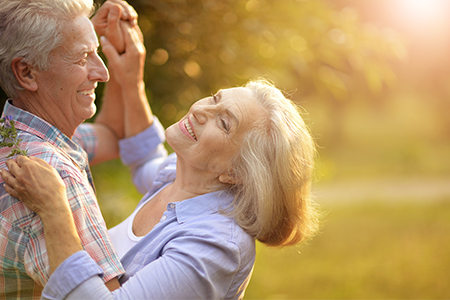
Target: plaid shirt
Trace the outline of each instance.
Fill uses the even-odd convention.
[[[9,101],[5,104],[3,116],[8,115],[12,117],[19,135],[21,149],[28,149],[28,155],[37,157],[46,161],[56,169],[66,184],[68,197],[78,233],[84,248],[104,271],[104,282],[122,274],[124,270],[110,240],[106,227],[96,200],[94,187],[88,163],[88,156],[95,154],[96,136],[92,126],[85,124],[79,126],[72,141],[53,126],[39,118],[27,112],[12,106]],[[4,183],[0,176],[0,299],[40,299],[41,292],[49,277],[50,268],[45,243],[43,226],[38,216],[19,201],[6,193],[3,187]],[[6,157],[10,152],[11,148],[0,148],[0,168],[5,168]]]

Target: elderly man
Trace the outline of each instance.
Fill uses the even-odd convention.
[[[67,193],[79,236],[85,249],[97,262],[103,271],[103,279],[112,290],[118,287],[117,277],[123,273],[123,269],[111,242],[95,196],[95,192],[88,161],[96,163],[118,157],[118,139],[124,136],[123,116],[117,116],[118,111],[123,114],[122,91],[117,81],[108,83],[105,93],[104,108],[93,125],[81,124],[96,113],[95,91],[98,82],[109,81],[108,71],[97,53],[99,45],[93,26],[114,45],[118,53],[123,53],[125,48],[119,24],[120,19],[135,23],[136,14],[124,1],[110,0],[105,3],[91,22],[89,18],[93,8],[93,0],[0,0],[0,85],[10,98],[5,105],[2,116],[12,118],[20,140],[20,148],[27,149],[28,155],[43,159],[56,168],[67,186]],[[48,257],[42,224],[40,218],[19,201],[6,193],[0,180],[0,299],[39,299],[43,287],[46,283],[51,272]],[[5,168],[5,161],[11,149],[5,147],[0,150],[0,168]],[[148,112],[144,112],[146,120],[142,125],[145,129],[152,121]],[[142,88],[134,94],[146,101]],[[117,63],[117,72],[122,72],[126,65]]]

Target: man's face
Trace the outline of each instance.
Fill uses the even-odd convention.
[[[50,65],[47,71],[37,71],[37,77],[39,98],[45,111],[41,116],[65,133],[70,136],[71,129],[72,131],[85,120],[93,116],[96,112],[95,99],[95,89],[98,82],[105,82],[109,80],[109,74],[103,62],[97,53],[98,41],[92,25],[90,21],[87,17],[82,16],[69,23],[65,24],[61,32],[63,37],[63,44],[51,52],[50,57]]]

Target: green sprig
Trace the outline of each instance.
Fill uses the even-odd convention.
[[[27,149],[24,150],[20,149],[19,144],[22,140],[18,138],[18,134],[15,127],[14,121],[11,116],[7,116],[0,119],[0,147],[8,147],[12,148],[11,153],[7,157],[7,158],[11,157],[15,155],[22,155],[27,156]]]

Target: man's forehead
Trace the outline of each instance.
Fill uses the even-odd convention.
[[[61,49],[68,54],[79,55],[88,52],[95,51],[99,46],[98,40],[92,25],[90,21],[85,17],[79,17],[73,21],[65,24],[61,31],[62,37],[62,42]]]

